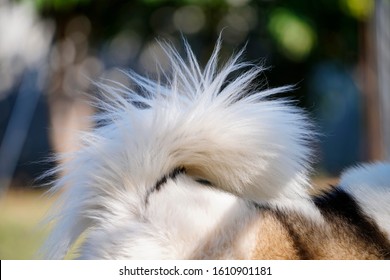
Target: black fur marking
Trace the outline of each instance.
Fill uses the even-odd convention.
[[[272,210],[275,214],[275,216],[287,231],[292,240],[294,249],[298,255],[298,258],[302,260],[310,260],[315,258],[311,255],[311,254],[309,249],[305,246],[307,246],[305,242],[303,241],[301,237],[296,231],[293,224],[292,225],[290,220],[288,214],[283,212],[284,211],[280,211]]]
[[[145,205],[147,205],[149,200],[149,197],[153,192],[158,191],[156,192],[160,191],[163,185],[166,184],[167,180],[170,179],[175,180],[175,179],[178,175],[186,172],[185,168],[183,167],[177,167],[171,172],[168,175],[164,175],[161,179],[159,179],[153,187],[153,188],[148,191],[145,200]]]
[[[170,178],[170,174],[167,176],[165,176],[158,181],[157,181],[155,185],[152,189],[151,192],[158,191],[160,190],[162,185],[164,185],[167,181],[167,177]]]
[[[278,220],[283,227],[288,233],[290,238],[291,238],[292,244],[297,254],[299,259],[304,260],[309,260],[314,259],[309,250],[302,239],[299,234],[295,229],[296,225],[292,224],[294,221],[290,219],[289,213],[285,213],[285,212],[275,208],[254,203],[255,207],[262,212],[269,212],[272,216]]]
[[[205,179],[201,178],[197,178],[196,180],[195,178],[195,181],[203,185],[208,186],[213,186],[212,183]]]
[[[321,212],[327,219],[331,220],[333,215],[337,215],[349,223],[355,230],[358,235],[368,244],[372,244],[379,248],[385,258],[390,260],[390,243],[374,221],[364,213],[355,200],[346,192],[339,188],[334,188],[334,190],[316,198],[314,200],[315,205],[319,208]]]

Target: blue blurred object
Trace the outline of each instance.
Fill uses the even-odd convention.
[[[315,66],[308,82],[308,90],[309,94],[308,99],[315,109],[314,113],[314,117],[317,121],[322,134],[320,143],[322,168],[328,173],[334,175],[338,175],[344,168],[362,160],[362,152],[363,142],[362,131],[363,129],[361,107],[361,94],[352,76],[350,71],[333,62],[325,62]]]
[[[31,185],[34,177],[35,179],[43,170],[47,169],[47,164],[43,160],[48,157],[50,149],[48,137],[48,110],[45,98],[42,94],[42,90],[38,85],[38,70],[26,70],[24,73],[19,85],[14,88],[14,94],[10,94],[0,102],[0,108],[5,109],[0,112],[1,117],[0,128],[0,192],[7,190],[12,183],[13,178],[17,177],[20,183]],[[27,182],[21,182],[21,180],[27,180]]]

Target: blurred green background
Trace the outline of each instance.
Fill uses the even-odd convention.
[[[0,259],[34,259],[38,258],[38,253],[39,247],[42,243],[46,235],[46,231],[41,224],[42,220],[49,208],[51,201],[42,197],[42,193],[30,190],[13,190],[0,198]]]
[[[222,60],[246,45],[245,59],[270,66],[259,80],[259,84],[270,87],[292,84],[297,88],[289,95],[310,113],[323,135],[316,147],[317,153],[316,176],[336,178],[343,169],[360,161],[383,159],[388,156],[389,142],[388,132],[384,128],[388,115],[380,114],[389,103],[384,91],[389,79],[382,79],[389,74],[389,47],[390,38],[383,27],[390,21],[389,0],[320,0],[316,1],[298,0],[285,1],[271,0],[82,0],[0,0],[0,259],[34,259],[34,254],[45,234],[38,222],[51,204],[51,200],[42,197],[43,188],[36,188],[46,182],[35,179],[54,165],[46,159],[55,152],[67,152],[77,149],[76,131],[88,129],[95,124],[86,120],[94,111],[85,101],[94,91],[90,81],[102,78],[117,81],[127,86],[129,82],[119,69],[131,68],[151,76],[156,74],[156,58],[163,67],[167,67],[167,61],[155,38],[170,41],[181,49],[183,36],[188,40],[202,64],[206,62],[220,33],[222,32]]]

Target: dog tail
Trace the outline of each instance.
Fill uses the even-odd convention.
[[[83,147],[73,155],[66,165],[58,168],[63,175],[55,184],[53,191],[65,189],[64,200],[58,216],[59,221],[48,242],[49,258],[61,258],[93,219],[99,219],[95,213],[110,206],[126,205],[114,211],[135,212],[142,207],[143,197],[155,186],[175,170],[185,170],[186,174],[200,180],[207,181],[215,188],[258,203],[264,203],[305,195],[310,167],[311,151],[309,143],[314,135],[312,126],[303,112],[286,99],[275,99],[274,95],[289,91],[291,87],[257,90],[256,82],[265,68],[240,61],[243,50],[220,66],[218,61],[220,46],[219,41],[209,61],[202,69],[187,43],[185,59],[172,46],[162,44],[170,62],[171,70],[163,72],[161,77],[166,82],[154,81],[132,72],[127,73],[133,85],[130,89],[114,83],[98,85],[104,100],[96,103],[101,113],[96,116],[97,128],[83,137]]]
[[[366,164],[351,168],[342,174],[340,182],[340,186],[345,192],[349,193],[358,204],[362,212],[368,217],[375,222],[384,233],[386,233],[388,239],[390,240],[390,213],[389,209],[390,205],[390,163],[380,162],[382,163],[376,163]]]
[[[98,120],[112,123],[98,130],[99,137],[122,137],[121,147],[123,155],[127,155],[126,159],[121,161],[126,168],[126,173],[130,173],[145,183],[145,178],[154,183],[177,168],[184,168],[188,174],[208,181],[215,187],[247,199],[259,202],[300,193],[302,187],[306,185],[311,155],[309,142],[314,134],[311,126],[304,113],[293,105],[288,100],[274,99],[274,95],[290,90],[290,86],[260,91],[256,89],[255,82],[265,68],[240,61],[242,51],[235,55],[222,66],[218,68],[218,60],[220,45],[219,41],[212,55],[204,70],[200,67],[190,47],[186,44],[186,59],[182,58],[170,45],[162,45],[171,63],[171,72],[163,74],[167,81],[165,84],[148,79],[134,73],[127,74],[135,86],[131,89],[124,90],[116,87],[101,86],[111,101],[99,104],[105,111]],[[116,163],[114,169],[119,168]]]

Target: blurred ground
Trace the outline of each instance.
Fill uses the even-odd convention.
[[[25,190],[12,190],[0,198],[0,259],[36,259],[35,254],[44,239],[46,232],[40,222],[47,212],[52,202],[51,200],[43,196],[43,192],[39,191]]]
[[[41,222],[47,213],[54,200],[44,195],[44,192],[35,190],[23,189],[25,190],[10,190],[4,197],[0,198],[0,259],[38,259],[36,253],[43,241],[47,233]],[[319,177],[314,179],[315,190],[322,190],[327,188],[331,185],[337,185],[338,179],[336,178]]]

